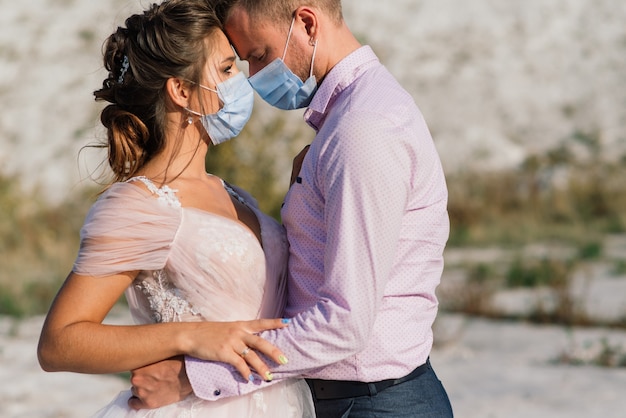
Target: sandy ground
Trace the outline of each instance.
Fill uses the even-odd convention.
[[[0,417],[59,417],[87,417],[113,398],[115,394],[128,385],[122,379],[111,376],[96,376],[67,373],[45,373],[39,367],[36,356],[36,347],[44,317],[34,317],[20,322],[6,317],[0,320],[0,380],[1,384],[0,395]]]
[[[493,321],[442,314],[437,322],[435,329],[438,344],[431,357],[432,363],[448,391],[457,417],[473,418],[560,417],[579,418],[602,417],[626,417],[626,369],[563,365],[553,361],[565,352],[579,351],[579,357],[592,352],[605,337],[612,344],[626,346],[626,332],[592,328],[570,330],[557,326],[535,326],[526,324]],[[36,357],[36,345],[43,318],[39,317],[18,321],[6,317],[0,320],[0,416],[8,418],[43,417],[87,417],[109,401],[121,390],[127,387],[127,383],[118,377],[81,375],[69,373],[45,373],[39,368]]]
[[[593,355],[603,338],[625,347],[626,333],[597,329],[582,329],[570,330],[556,326],[539,326],[464,318],[459,316],[443,316],[439,321],[450,331],[456,329],[457,336],[435,350],[432,359],[439,376],[448,390],[457,417],[473,418],[560,417],[581,418],[626,416],[626,398],[623,393],[626,386],[626,369],[613,369],[590,366],[574,366],[555,363],[556,359],[565,352],[577,351],[576,356]]]

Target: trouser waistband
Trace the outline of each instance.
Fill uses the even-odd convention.
[[[370,383],[354,381],[344,381],[313,379],[306,379],[309,386],[316,399],[323,400],[350,398],[362,396],[372,396],[388,388],[416,378],[426,372],[430,367],[429,358],[425,363],[418,367],[406,376],[396,379],[389,379]]]

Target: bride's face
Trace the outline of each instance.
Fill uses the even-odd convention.
[[[219,99],[217,93],[217,85],[236,75],[240,72],[236,64],[236,55],[226,37],[222,31],[218,29],[211,37],[207,38],[204,44],[207,60],[204,67],[201,78],[201,86],[204,87],[199,95],[203,110],[202,114],[212,114],[217,112],[223,105]]]

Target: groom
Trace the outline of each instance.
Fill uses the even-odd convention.
[[[375,412],[377,417],[451,417],[452,411],[447,394],[430,365],[429,356],[433,342],[432,325],[439,307],[435,293],[443,268],[443,252],[449,233],[446,184],[440,161],[426,124],[412,98],[385,69],[369,47],[360,45],[343,20],[340,0],[213,0],[227,35],[240,58],[249,62],[251,86],[270,104],[284,110],[308,107],[303,118],[317,133],[287,194],[281,215],[290,243],[288,299],[285,316],[293,318],[289,327],[262,333],[262,337],[283,350],[290,362],[274,369],[274,379],[305,376],[312,391],[318,417],[366,417]],[[223,365],[187,358],[185,369],[195,395],[211,400],[253,391],[259,385],[237,382]],[[158,391],[135,400],[134,407],[154,406],[189,387],[184,377],[178,387],[154,386]],[[135,392],[146,393],[138,384],[140,375],[134,377]]]

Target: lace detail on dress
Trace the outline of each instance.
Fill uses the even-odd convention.
[[[267,413],[268,407],[267,403],[265,399],[263,391],[257,391],[252,394],[252,397],[255,407],[256,410],[263,413],[263,414]]]
[[[153,272],[151,279],[145,279],[140,283],[135,285],[146,297],[149,303],[152,317],[154,321],[158,323],[165,322],[177,322],[181,321],[181,315],[186,314],[199,315],[199,312],[194,309],[189,302],[182,297],[182,292],[168,281],[166,272],[162,270],[158,270]]]
[[[181,207],[181,204],[176,195],[177,189],[173,189],[166,185],[165,185],[160,188],[156,187],[153,182],[144,176],[137,176],[126,180],[129,182],[137,180],[143,182],[146,186],[152,193],[157,195],[157,200],[166,204],[172,207]]]

